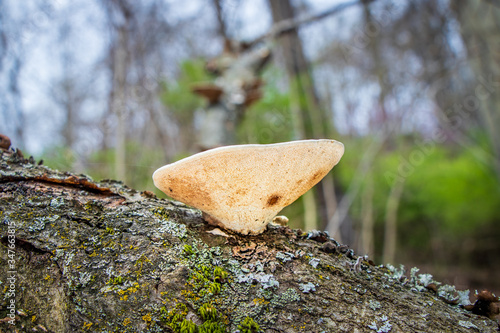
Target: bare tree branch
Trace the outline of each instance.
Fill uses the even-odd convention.
[[[220,0],[212,0],[215,8],[218,22],[218,27],[219,33],[224,39],[228,39],[226,30],[227,31],[225,22],[223,16],[221,2]]]
[[[251,45],[253,45],[268,39],[270,39],[278,37],[283,34],[287,33],[297,28],[302,25],[308,24],[327,17],[331,15],[339,13],[351,7],[365,3],[370,3],[376,0],[359,0],[355,1],[346,2],[319,13],[305,15],[301,17],[293,18],[281,21],[273,25],[269,32],[248,43]]]

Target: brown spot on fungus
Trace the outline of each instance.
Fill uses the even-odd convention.
[[[267,206],[273,206],[277,204],[281,197],[279,195],[273,194],[275,195],[270,196],[267,201]]]
[[[316,184],[338,163],[344,152],[343,144],[334,140],[305,140],[266,145],[241,145],[221,147],[205,151],[160,168],[153,175],[154,185],[174,199],[201,210],[204,218],[208,223],[244,234],[258,234],[264,231],[268,223],[286,206],[290,204]]]

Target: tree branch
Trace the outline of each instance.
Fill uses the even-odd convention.
[[[293,30],[303,25],[308,24],[327,17],[331,15],[338,14],[346,9],[360,4],[372,2],[376,0],[358,0],[354,1],[346,2],[319,13],[304,15],[305,16],[289,19],[287,19],[277,23],[272,26],[268,33],[267,33],[248,43],[252,45],[262,42],[267,39],[272,39],[276,38]]]

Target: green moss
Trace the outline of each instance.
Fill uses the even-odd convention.
[[[260,331],[260,327],[259,326],[252,318],[248,317],[247,317],[238,325],[238,329],[239,329],[241,333],[255,333]]]
[[[190,256],[195,254],[195,253],[191,245],[187,244],[184,245],[183,254],[186,256]]]
[[[221,285],[219,283],[215,282],[214,282],[212,283],[211,283],[208,289],[211,293],[215,295],[216,294],[220,293],[221,289]]]
[[[220,315],[215,305],[220,303],[219,299],[213,297],[223,292],[223,286],[227,281],[229,274],[223,267],[217,266],[214,253],[220,253],[220,249],[214,252],[212,248],[208,248],[203,244],[195,242],[196,243],[180,245],[180,249],[188,265],[189,274],[187,280],[186,289],[182,290],[181,293],[187,302],[186,305],[178,304],[171,310],[162,309],[162,320],[176,332],[216,333],[221,332],[226,332],[225,315]],[[204,321],[203,324],[197,326],[186,318],[189,306],[198,312],[199,317]]]
[[[198,330],[196,324],[190,320],[184,319],[180,325],[180,333],[196,333]]]
[[[123,278],[122,276],[119,276],[115,277],[110,277],[110,278],[107,283],[112,285],[116,285],[124,283],[123,282]]]
[[[219,282],[223,281],[227,278],[228,274],[223,268],[219,267],[215,267],[213,274],[214,278],[214,281]]]
[[[219,294],[222,289],[222,285],[226,280],[228,276],[228,272],[219,266],[214,266],[212,263],[213,257],[210,251],[199,250],[187,244],[183,248],[185,254],[191,256],[196,255],[196,260],[191,261],[196,263],[190,267],[190,274],[188,280],[188,285],[193,289],[194,295],[192,295],[188,292],[185,293],[191,301],[196,302],[200,297]],[[207,302],[206,298],[202,303]]]
[[[199,315],[204,321],[204,323],[198,326],[191,320],[185,319],[188,312],[188,308],[185,304],[179,303],[171,311],[167,311],[165,307],[160,308],[161,313],[160,317],[174,332],[185,333],[222,333],[226,332],[226,328],[224,324],[220,319],[216,309],[211,303],[204,303],[198,310]]]
[[[172,310],[168,311],[163,306],[160,310],[160,319],[164,322],[175,332],[181,332],[182,326],[186,329],[189,324],[185,323],[186,319],[185,318],[188,312],[188,309],[186,305],[179,302]]]
[[[201,315],[202,319],[206,321],[211,320],[216,320],[217,318],[217,311],[213,305],[209,303],[204,303],[199,309],[200,317]]]
[[[205,322],[199,326],[199,332],[208,333],[216,333],[221,332],[221,333],[226,331],[225,325],[220,321],[216,308],[210,303],[205,303],[200,307],[198,311],[200,315]]]
[[[227,331],[226,330],[225,326],[221,323],[211,321],[207,321],[198,327],[199,331],[197,332],[202,333],[224,333]]]

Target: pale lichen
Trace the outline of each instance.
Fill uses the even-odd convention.
[[[301,297],[299,293],[293,288],[289,288],[284,292],[280,294],[275,294],[272,299],[271,298],[270,304],[275,307],[282,308],[287,306],[287,304],[293,303],[297,302],[301,300]]]
[[[400,267],[399,268],[395,268],[393,265],[389,264],[386,265],[386,266],[392,274],[388,276],[392,279],[398,282],[405,284],[407,279],[405,275],[406,270],[405,269],[404,265],[400,265]]]
[[[50,207],[57,209],[65,205],[66,204],[64,198],[55,198],[50,201]]]
[[[479,330],[479,328],[475,325],[469,321],[460,320],[458,323],[459,326],[467,328],[473,328]]]
[[[277,259],[284,263],[290,261],[295,258],[295,255],[292,253],[288,252],[284,252],[278,251],[276,254],[276,259]]]
[[[313,283],[309,282],[304,284],[299,284],[299,289],[304,293],[308,293],[316,291],[316,287]]]
[[[317,268],[320,262],[320,259],[316,258],[311,258],[309,261],[309,265],[310,265],[315,268]]]
[[[159,221],[160,225],[158,229],[159,232],[163,233],[167,233],[173,236],[174,237],[182,238],[186,237],[187,231],[186,225],[177,223],[164,219],[160,219]]]
[[[385,333],[390,332],[392,328],[392,324],[389,321],[387,316],[383,314],[383,316],[376,319],[378,321],[373,321],[367,326],[371,329],[374,330],[378,333]]]
[[[375,300],[369,300],[368,306],[374,311],[375,311],[381,308],[381,303],[379,301]]]
[[[433,276],[430,274],[419,274],[418,278],[418,282],[425,287],[426,287],[432,283],[435,283],[434,279],[433,281]]]
[[[266,274],[262,272],[258,272],[258,273],[241,274],[236,277],[238,283],[246,283],[251,284],[256,283],[260,283],[263,289],[272,288],[274,287],[277,288],[279,287],[279,283],[272,274]]]
[[[470,292],[467,288],[467,290],[460,291],[456,291],[458,295],[458,304],[464,306],[471,305],[469,294],[470,294]]]
[[[455,286],[449,285],[441,285],[443,286],[439,286],[437,294],[438,294],[438,296],[442,298],[448,302],[453,303],[457,302],[458,298],[456,291]]]

